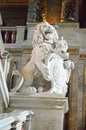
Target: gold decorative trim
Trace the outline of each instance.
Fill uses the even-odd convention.
[[[32,48],[25,48],[21,51],[15,50],[11,51],[13,50],[9,50],[9,52],[13,55],[19,55],[25,53],[31,53],[32,52]],[[79,54],[79,49],[68,49],[68,53],[73,54]],[[80,55],[80,58],[86,58],[86,55],[82,54],[84,55]]]
[[[80,58],[86,58],[86,54],[82,54],[84,55],[80,55]]]
[[[68,49],[68,52],[71,54],[79,54],[79,49]]]
[[[24,50],[23,48],[23,53],[31,53],[32,49],[33,48],[25,48]]]
[[[13,55],[22,55],[24,53],[31,53],[32,52],[32,48],[25,48],[21,50],[15,50],[17,49],[13,50],[8,49],[9,53]]]
[[[22,55],[22,51],[10,51],[9,49],[9,53],[12,55]]]

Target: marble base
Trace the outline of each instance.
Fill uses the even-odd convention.
[[[63,123],[64,117],[64,113],[68,111],[68,109],[67,98],[65,98],[60,95],[54,94],[50,95],[49,93],[49,95],[43,94],[33,94],[29,95],[18,93],[11,93],[10,96],[11,103],[9,108],[9,112],[10,110],[19,109],[25,109],[29,110],[28,109],[33,111],[34,113],[34,115],[32,121],[31,130],[63,130]],[[27,130],[26,127],[25,130]]]

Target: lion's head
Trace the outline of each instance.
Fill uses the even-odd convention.
[[[54,45],[57,41],[58,39],[58,34],[55,28],[47,22],[41,22],[40,24],[36,25],[34,32],[33,41],[32,43],[33,47],[37,46],[37,45],[45,43],[52,44]]]

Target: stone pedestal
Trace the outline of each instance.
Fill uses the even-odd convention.
[[[16,108],[21,109],[25,109],[30,110],[30,109],[34,112],[34,116],[31,123],[32,123],[32,127],[31,130],[63,130],[63,123],[64,117],[64,113],[68,111],[68,109],[67,98],[63,98],[62,96],[55,94],[51,95],[41,94],[33,94],[29,95],[17,93],[11,93],[10,96],[11,103],[9,109],[10,110],[12,110]],[[25,130],[27,130],[26,128]]]

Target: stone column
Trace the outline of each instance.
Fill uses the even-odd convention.
[[[71,50],[73,49],[69,49],[70,54],[71,52],[70,58],[74,61],[75,65],[75,67],[73,71],[72,72],[70,80],[69,95],[69,126],[68,130],[78,130],[78,67],[79,61],[79,57],[78,53],[79,55],[79,50],[77,49],[73,50],[75,49]]]

